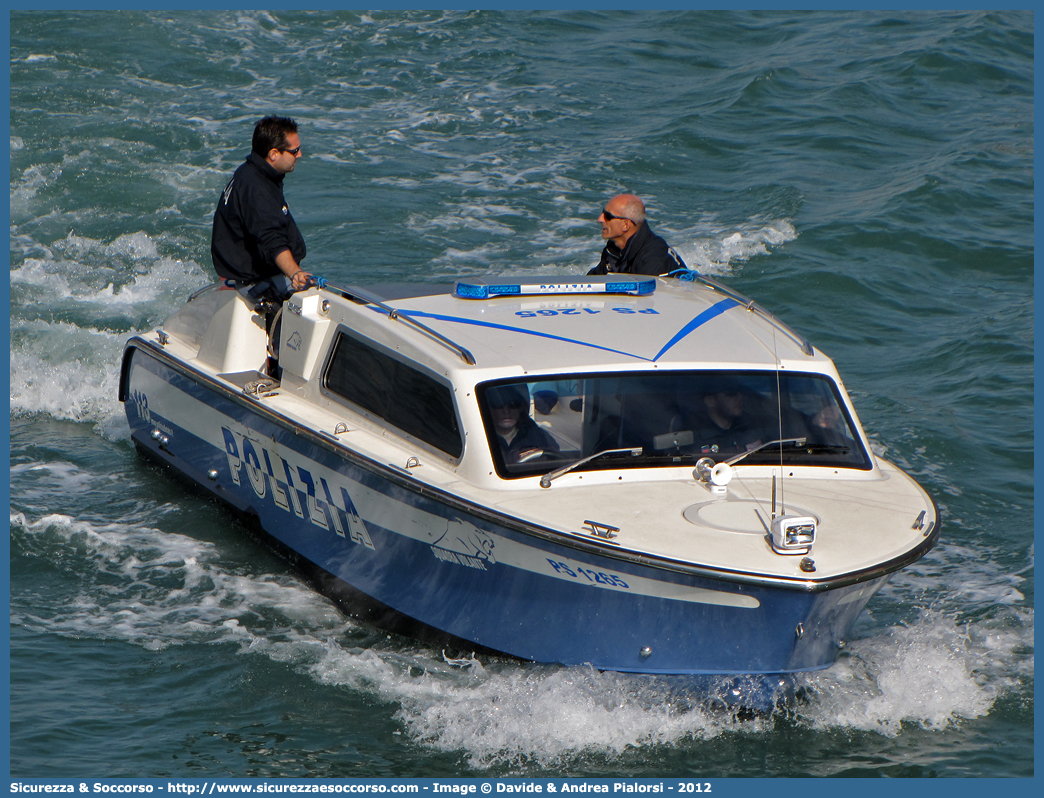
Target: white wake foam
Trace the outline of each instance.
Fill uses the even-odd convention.
[[[71,234],[42,251],[42,257],[29,257],[10,273],[12,304],[11,322],[10,407],[14,414],[44,413],[57,419],[94,423],[99,432],[112,440],[130,435],[117,396],[123,344],[132,332],[113,328],[131,318],[146,328],[158,324],[180,306],[188,295],[209,280],[200,265],[161,256],[155,239],[141,231],[106,242]]]
[[[1033,633],[1032,612],[1022,611],[1007,613],[1002,619],[963,624],[931,611],[924,611],[916,623],[891,628],[882,634],[852,643],[850,653],[826,671],[803,677],[814,694],[809,705],[801,711],[801,717],[814,728],[852,728],[896,736],[906,723],[929,729],[945,729],[961,721],[986,715],[998,697],[1033,675],[1032,643]]]
[[[13,297],[24,304],[52,307],[63,303],[89,313],[111,312],[111,308],[147,310],[152,303],[160,319],[168,315],[182,303],[187,295],[212,279],[198,264],[162,256],[154,239],[143,231],[121,235],[109,243],[72,234],[48,247],[43,257],[29,257],[10,273]]]
[[[798,234],[792,223],[785,219],[767,219],[755,218],[732,228],[712,221],[705,222],[693,228],[666,237],[682,257],[689,268],[711,275],[729,274],[735,264],[744,262],[755,256],[769,254],[770,248],[779,246],[797,238]]]
[[[121,353],[127,336],[65,323],[35,321],[20,324],[12,332],[12,349],[10,357],[10,410],[14,415],[46,414],[56,419],[92,423],[101,434],[110,439],[129,438],[123,407],[117,400]]]
[[[342,633],[351,624],[335,610],[332,604],[289,575],[257,575],[230,571],[220,565],[219,553],[213,544],[157,529],[140,522],[93,523],[54,513],[31,521],[21,512],[11,512],[13,546],[26,554],[62,563],[85,578],[85,586],[104,576],[95,589],[86,589],[71,603],[54,594],[52,606],[12,607],[12,621],[34,630],[78,638],[113,639],[158,651],[176,645],[229,641],[271,653],[287,646],[305,651],[319,649],[328,634]],[[267,637],[291,641],[265,646]],[[241,624],[255,624],[253,632]],[[295,658],[275,655],[274,660]]]

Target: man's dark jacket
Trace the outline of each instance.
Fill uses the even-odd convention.
[[[282,273],[275,262],[276,255],[288,249],[299,264],[306,255],[305,242],[290,212],[283,195],[283,174],[252,152],[237,170],[222,193],[214,216],[211,251],[214,267],[220,277],[251,283]]]
[[[498,433],[497,438],[503,458],[505,464],[517,463],[522,453],[530,449],[540,449],[547,453],[559,452],[559,445],[555,439],[541,427],[528,414],[520,417],[515,437],[509,443]]]
[[[662,275],[678,269],[687,268],[681,258],[663,239],[652,232],[647,223],[643,221],[622,250],[612,241],[608,241],[602,253],[600,262],[588,272],[589,276],[611,273],[623,273],[653,275]]]

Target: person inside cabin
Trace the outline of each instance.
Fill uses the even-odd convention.
[[[285,176],[293,172],[302,150],[297,123],[288,117],[266,116],[255,123],[251,151],[221,193],[213,219],[211,253],[215,271],[228,287],[237,290],[265,315],[267,328],[275,348],[278,341],[278,328],[272,329],[282,303],[294,292],[303,290],[313,283],[313,276],[299,265],[306,255],[305,242],[285,200],[283,186]],[[270,373],[275,367],[274,362],[269,361]],[[279,354],[273,349],[273,359]]]
[[[606,243],[599,263],[589,271],[587,275],[601,275],[615,273],[654,275],[666,275],[674,271],[687,268],[681,257],[663,239],[652,232],[646,220],[645,206],[640,198],[632,194],[620,194],[609,199],[597,219],[602,227],[601,234]]]
[[[682,422],[682,427],[693,431],[694,451],[704,455],[711,455],[719,453],[732,454],[747,451],[779,438],[779,426],[772,413],[763,406],[763,400],[760,395],[746,388],[735,378],[728,376],[708,378],[696,400],[697,411],[689,418]]]
[[[485,397],[504,463],[511,464],[537,459],[546,453],[559,452],[559,446],[556,440],[533,420],[529,414],[530,398],[526,384],[514,384],[489,388],[485,393]]]

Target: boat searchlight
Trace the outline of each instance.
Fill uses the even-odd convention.
[[[770,537],[772,548],[777,554],[784,554],[788,555],[808,553],[815,541],[816,529],[816,519],[809,516],[790,516],[782,515],[772,519]]]

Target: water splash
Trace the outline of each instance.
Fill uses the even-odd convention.
[[[730,232],[727,228],[722,230],[718,224],[706,223],[693,230],[669,238],[690,268],[711,275],[727,274],[732,271],[734,264],[744,262],[755,256],[769,254],[772,247],[777,247],[797,238],[798,234],[791,222],[785,219],[769,220],[754,218]]]
[[[110,439],[130,437],[122,406],[117,399],[120,357],[126,336],[67,323],[33,321],[20,323],[12,332],[12,348],[10,358],[10,411],[17,416],[44,413],[56,419],[93,423],[101,434]]]
[[[213,278],[198,264],[162,256],[154,238],[141,231],[120,235],[110,243],[72,234],[44,249],[43,257],[27,257],[20,266],[11,270],[12,297],[23,306],[74,307],[89,317],[117,310],[123,312],[145,309],[169,315],[189,293]]]
[[[1032,613],[1018,609],[1001,620],[963,623],[933,611],[924,611],[915,623],[893,627],[882,634],[852,643],[848,654],[827,671],[804,677],[811,696],[809,705],[801,709],[800,717],[813,728],[847,728],[878,732],[890,737],[898,736],[906,723],[933,730],[949,728],[964,720],[985,716],[1002,693],[1018,689],[1022,680],[1032,678],[1033,660],[1031,649],[1033,637]]]

